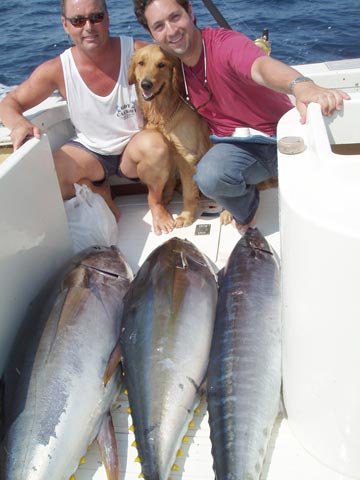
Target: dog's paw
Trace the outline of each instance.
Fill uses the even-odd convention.
[[[220,215],[220,222],[221,224],[226,225],[232,222],[233,218],[233,216],[229,211],[225,210],[223,210]]]
[[[175,228],[180,228],[190,226],[195,220],[195,216],[191,214],[188,212],[182,212],[175,220]]]

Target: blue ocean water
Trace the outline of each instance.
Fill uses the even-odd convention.
[[[254,39],[260,35],[265,27],[269,29],[272,46],[272,56],[291,65],[360,57],[358,34],[359,30],[360,0],[325,1],[321,0],[214,0],[215,4],[232,28],[239,31]],[[38,64],[59,54],[70,45],[69,41],[61,25],[60,10],[60,0],[2,0],[2,8],[0,62],[0,98],[3,93],[24,80]],[[110,31],[112,35],[127,34],[137,38],[150,41],[148,34],[137,22],[133,13],[132,1],[107,0],[111,23]],[[201,0],[192,1],[199,28],[209,25],[217,26],[216,22]]]

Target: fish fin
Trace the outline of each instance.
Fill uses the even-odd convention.
[[[60,300],[62,304],[58,320],[58,326],[57,330],[60,331],[65,327],[67,327],[70,323],[74,322],[79,314],[83,309],[84,305],[88,305],[91,299],[91,291],[85,288],[76,286],[63,293],[63,295],[58,297],[57,302]]]
[[[62,331],[76,322],[78,316],[84,308],[85,304],[90,311],[95,307],[91,303],[92,299],[90,290],[79,286],[74,287],[59,293],[49,314],[54,319],[50,321],[47,316],[46,322],[53,325],[51,333],[51,340],[49,343],[48,354],[50,355]]]
[[[119,476],[119,466],[117,445],[114,428],[110,411],[104,416],[97,438],[97,442],[99,447],[102,460],[103,464],[105,468],[108,480],[118,480]]]
[[[103,382],[105,386],[106,386],[111,377],[116,370],[121,362],[122,357],[122,353],[120,345],[120,341],[119,343],[118,341],[110,355],[106,369],[103,378]]]

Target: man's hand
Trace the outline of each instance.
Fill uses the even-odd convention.
[[[312,102],[320,104],[322,113],[325,116],[331,116],[334,112],[343,109],[343,100],[350,100],[351,97],[345,92],[341,90],[323,88],[310,81],[308,82],[302,82],[295,85],[293,92],[296,102],[296,106],[300,114],[300,121],[303,125],[306,120],[307,105]]]
[[[10,135],[13,145],[14,150],[17,150],[27,140],[34,137],[40,139],[41,135],[41,130],[37,127],[27,120],[20,122],[14,126],[14,127],[11,131]]]

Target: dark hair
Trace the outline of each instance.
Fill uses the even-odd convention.
[[[61,15],[64,16],[65,16],[65,8],[67,0],[61,0]],[[104,11],[107,12],[107,9],[106,0],[102,0]]]
[[[134,12],[136,17],[138,21],[145,29],[149,30],[148,23],[145,16],[145,10],[148,5],[152,3],[153,0],[133,0],[134,8]],[[183,7],[186,11],[187,12],[189,12],[190,0],[176,0],[179,5]]]

